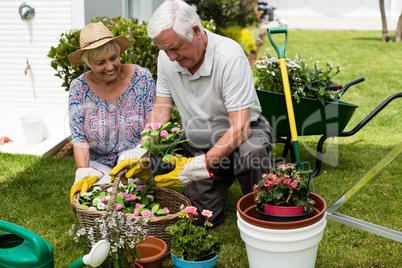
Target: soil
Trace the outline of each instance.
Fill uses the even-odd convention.
[[[261,31],[259,38],[256,43],[257,48],[256,51],[253,51],[247,54],[247,57],[249,61],[251,67],[252,69],[257,58],[257,53],[259,49],[262,45],[264,41],[265,33],[265,31]],[[54,157],[65,158],[69,157],[73,157],[73,147],[71,142],[67,142],[54,156]]]
[[[71,142],[67,142],[57,153],[52,156],[56,157],[63,158],[73,157],[73,147]]]

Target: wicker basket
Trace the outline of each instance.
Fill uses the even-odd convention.
[[[148,223],[148,231],[147,235],[159,238],[165,241],[168,246],[169,251],[170,250],[171,240],[171,236],[165,231],[166,227],[170,226],[179,220],[180,205],[184,204],[184,206],[190,206],[191,204],[190,200],[183,195],[173,190],[159,187],[152,186],[151,188],[154,192],[154,201],[160,203],[162,207],[167,207],[171,214],[164,216],[151,218]],[[88,231],[90,227],[93,227],[96,218],[101,218],[102,214],[102,211],[89,210],[82,207],[79,202],[80,196],[78,191],[74,196],[73,205],[78,217],[81,227]],[[109,202],[111,207],[114,206],[120,180],[120,177],[125,175],[125,171],[123,171],[118,174],[114,180],[111,195]],[[125,214],[134,220],[139,217],[132,214]],[[99,187],[106,188],[112,184],[104,184]]]

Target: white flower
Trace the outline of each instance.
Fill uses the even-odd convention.
[[[100,210],[104,210],[106,205],[103,203],[99,202],[97,206],[97,209]]]
[[[98,210],[94,207],[92,206],[87,209],[92,210],[96,210],[94,211]]]
[[[111,187],[110,186],[107,190],[108,193],[111,193],[113,188]]]
[[[100,198],[96,198],[94,199],[92,204],[95,206],[99,203],[100,203]]]
[[[93,191],[97,191],[98,192],[102,191],[102,188],[98,186],[95,186],[93,189]]]
[[[93,195],[93,193],[91,192],[83,192],[85,193],[81,194],[81,197],[85,196],[89,196],[88,197]]]

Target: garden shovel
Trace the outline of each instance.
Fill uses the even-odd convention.
[[[284,92],[286,103],[289,122],[291,135],[291,141],[293,146],[296,162],[295,164],[297,169],[302,171],[304,180],[307,173],[309,173],[309,183],[311,179],[311,165],[307,162],[300,162],[298,141],[298,137],[295,120],[294,112],[289,83],[288,73],[286,63],[285,51],[288,40],[288,31],[287,27],[276,27],[267,29],[267,34],[271,44],[274,48],[278,56],[280,64],[282,79],[284,88]],[[272,38],[272,34],[285,34],[285,41],[282,47],[277,46]]]

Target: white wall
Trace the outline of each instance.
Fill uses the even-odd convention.
[[[54,76],[55,71],[50,65],[51,59],[47,57],[51,46],[57,46],[61,34],[73,28],[82,28],[84,24],[84,0],[29,0],[35,9],[35,16],[29,20],[21,20],[19,13],[19,6],[25,1],[0,0],[0,136],[8,136],[14,142],[0,146],[0,151],[15,153],[41,154],[45,153],[69,135],[69,129],[65,126],[68,121],[67,115],[68,93],[61,86],[62,82],[60,78]],[[48,133],[48,138],[38,146],[27,145],[24,138],[20,118],[28,114],[38,114],[42,116]],[[27,59],[30,67],[25,76],[24,71],[27,65]]]
[[[47,109],[65,109],[67,102],[67,94],[61,87],[61,79],[54,76],[55,71],[50,65],[51,58],[46,57],[49,51],[51,46],[56,46],[61,33],[65,32],[71,29],[73,24],[73,14],[74,4],[80,4],[80,1],[50,0],[34,0],[30,1],[35,9],[35,16],[29,20],[21,20],[18,10],[20,5],[24,1],[10,1],[0,0],[0,108]],[[75,22],[75,27],[82,27],[83,21],[76,17]],[[25,76],[24,72],[27,65],[28,60],[30,68]]]

